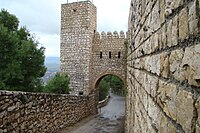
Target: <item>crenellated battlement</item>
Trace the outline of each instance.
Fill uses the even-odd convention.
[[[105,38],[115,39],[119,38],[124,39],[128,36],[126,35],[125,35],[124,31],[120,31],[119,33],[116,31],[113,32],[113,33],[109,31],[110,32],[105,33],[107,32],[102,31],[101,33],[97,32],[95,32],[94,39],[107,39]]]

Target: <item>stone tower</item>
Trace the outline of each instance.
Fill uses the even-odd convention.
[[[92,39],[96,30],[96,7],[89,1],[82,1],[80,2],[76,2],[64,4],[62,4],[61,9],[61,46],[60,50],[61,56],[61,71],[68,74],[70,77],[70,86],[74,93],[80,93],[87,94],[88,92],[90,76],[89,77],[90,69],[90,62],[92,50]]]

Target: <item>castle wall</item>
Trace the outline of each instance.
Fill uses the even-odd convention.
[[[61,51],[61,71],[68,74],[70,78],[70,86],[74,93],[78,93],[78,92],[83,90],[84,94],[88,94],[89,83],[90,77],[89,78],[90,68],[90,63],[92,48],[92,38],[94,35],[95,30],[96,32],[96,7],[89,1],[80,1],[82,2],[78,2],[63,4],[61,7]]]
[[[60,129],[74,124],[86,117],[90,115],[96,114],[96,108],[97,106],[95,102],[95,96],[97,95],[92,94],[85,96],[60,95],[35,93],[17,92],[0,91],[0,133],[51,133],[55,132]]]
[[[128,93],[126,103],[126,132],[129,133],[135,132],[136,133],[171,133],[178,132],[183,133],[200,132],[200,53],[200,39],[199,35],[200,27],[199,22],[200,18],[199,1],[197,0],[132,0],[130,5],[129,28],[130,36],[127,59],[127,75]]]
[[[120,78],[125,82],[126,80],[126,48],[125,39],[126,39],[123,31],[121,31],[119,35],[116,31],[112,34],[111,32],[109,32],[107,34],[104,32],[101,33],[101,36],[98,32],[96,33],[94,39],[93,37],[92,56],[92,61],[91,68],[92,66],[91,77],[91,88],[96,89],[95,86],[97,82],[101,77],[106,75],[111,74],[118,76]]]
[[[126,80],[126,45],[124,44],[125,36],[123,31],[118,34],[117,32],[111,33],[112,32],[104,33],[103,31],[101,36],[97,31],[96,33],[96,8],[93,4],[88,1],[83,1],[79,2],[69,3],[62,5],[61,16],[61,71],[68,74],[70,77],[70,87],[73,91],[73,93],[78,94],[81,90],[85,94],[89,94],[92,90],[96,89],[95,86],[96,82],[103,76],[110,74],[116,75],[120,78],[125,82]],[[100,59],[100,52],[102,57]],[[109,53],[111,57],[109,59]]]

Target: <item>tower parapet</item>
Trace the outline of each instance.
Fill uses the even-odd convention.
[[[125,31],[120,31],[120,33],[119,33],[116,31],[113,32],[113,33],[109,31],[110,32],[105,33],[107,32],[102,31],[101,34],[99,32],[95,32],[94,39],[125,39],[126,37],[125,33],[123,32]]]
[[[117,31],[114,31],[113,34],[113,38],[119,38],[119,35]]]

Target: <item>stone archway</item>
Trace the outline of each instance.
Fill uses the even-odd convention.
[[[123,81],[125,87],[126,85],[126,79],[121,75],[117,73],[109,72],[105,72],[107,73],[103,73],[99,75],[98,76],[95,81],[93,85],[93,88],[95,88],[95,91],[97,89],[100,81],[105,77],[109,75],[112,75],[117,77]]]
[[[122,88],[126,88],[126,77],[122,77],[124,76],[120,74],[115,72],[104,72],[106,73],[102,73],[98,75],[94,82],[92,86],[93,86],[94,89],[93,90],[96,94],[96,99],[97,105],[100,97],[100,90],[99,86],[101,81],[102,81],[102,79],[110,75],[114,76],[118,78],[123,82],[123,86],[125,86]]]

